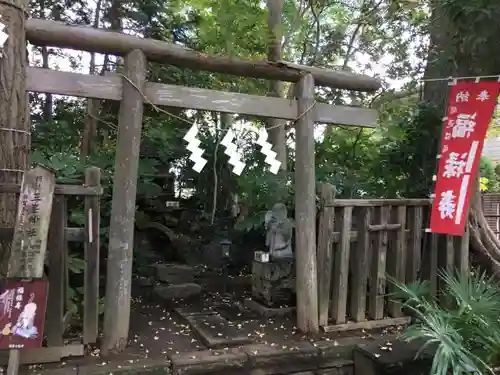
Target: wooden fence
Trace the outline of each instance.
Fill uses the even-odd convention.
[[[63,357],[84,355],[84,344],[96,343],[98,335],[99,293],[99,260],[100,242],[99,238],[100,224],[100,196],[102,192],[100,172],[98,168],[93,167],[87,169],[85,173],[85,185],[56,185],[49,230],[46,262],[48,269],[49,290],[45,325],[46,347],[39,349],[27,349],[22,351],[21,361],[25,364],[59,362]],[[69,281],[68,252],[68,242],[83,242],[85,247],[84,292],[83,335],[83,342],[64,346],[64,335],[71,319],[70,302],[68,296]],[[69,196],[85,196],[85,228],[69,228],[67,201]],[[14,184],[0,184],[0,193],[14,193],[19,194],[21,186]],[[13,228],[0,228],[0,242],[11,242],[13,234]]]
[[[482,203],[484,214],[489,225],[491,229],[500,240],[500,193],[487,193],[482,195]]]
[[[409,319],[403,315],[400,304],[394,302],[388,295],[395,290],[392,283],[387,282],[387,275],[399,281],[410,282],[422,277],[430,281],[433,294],[439,289],[438,268],[444,268],[451,271],[455,269],[465,273],[468,269],[469,236],[467,232],[463,237],[446,236],[427,233],[430,203],[429,199],[334,200],[331,187],[323,185],[320,191],[321,202],[318,232],[318,289],[319,323],[326,331],[339,331],[363,328],[374,328],[407,323]]]

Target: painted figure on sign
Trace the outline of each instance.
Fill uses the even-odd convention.
[[[33,302],[34,298],[34,294],[31,294],[29,302],[25,306],[23,310],[19,316],[16,324],[13,328],[14,335],[21,336],[25,338],[33,338],[37,337],[38,331],[37,327],[35,325],[35,319],[37,307],[36,303]]]
[[[11,334],[12,333],[11,329],[12,327],[12,323],[8,322],[10,323],[7,323],[4,327],[1,332],[3,334],[1,335],[7,336]]]

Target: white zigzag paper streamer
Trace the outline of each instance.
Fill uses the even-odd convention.
[[[257,127],[247,125],[245,127],[246,129],[255,133],[258,135],[256,142],[261,148],[260,152],[261,151],[266,157],[265,161],[269,166],[270,173],[277,174],[282,163],[276,159],[277,153],[273,151],[271,143],[267,142],[268,136],[268,131],[264,128],[255,128]]]
[[[186,147],[191,153],[189,159],[194,162],[192,169],[199,173],[203,169],[207,162],[207,160],[202,157],[204,150],[199,147],[201,143],[197,136],[199,130],[196,124],[193,124],[189,131],[185,135],[183,139],[189,143]]]
[[[8,38],[9,35],[3,31],[5,27],[5,25],[4,24],[0,22],[0,49],[3,48],[3,47],[5,43]],[[0,58],[2,55],[1,50],[0,52]]]
[[[241,161],[237,152],[237,145],[231,142],[235,138],[235,134],[233,130],[229,129],[220,144],[226,147],[225,154],[229,156],[228,163],[234,166],[232,172],[240,176],[242,172],[246,165],[246,164]]]
[[[261,147],[261,151],[266,157],[265,161],[270,167],[270,173],[277,174],[281,165],[280,161],[276,160],[277,152],[272,151],[272,147],[271,143],[267,142],[268,136],[267,131],[263,128],[259,129],[258,138],[256,142]]]

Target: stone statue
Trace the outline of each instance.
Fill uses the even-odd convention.
[[[277,259],[282,258],[293,258],[292,246],[291,245],[293,230],[292,222],[287,216],[287,209],[284,203],[277,203],[273,206],[272,210],[267,212],[265,217],[266,241],[266,246],[268,247],[271,258]]]

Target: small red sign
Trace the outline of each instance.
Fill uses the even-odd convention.
[[[450,97],[442,133],[440,156],[438,166],[438,171],[433,200],[430,224],[430,232],[454,235],[463,235],[466,222],[473,182],[476,176],[484,142],[499,92],[500,82],[485,81],[481,82],[467,81],[461,81],[451,86]]]
[[[0,288],[0,349],[11,349],[38,348],[42,346],[47,298],[48,284],[47,280],[38,280],[26,281],[8,280],[3,282]]]

